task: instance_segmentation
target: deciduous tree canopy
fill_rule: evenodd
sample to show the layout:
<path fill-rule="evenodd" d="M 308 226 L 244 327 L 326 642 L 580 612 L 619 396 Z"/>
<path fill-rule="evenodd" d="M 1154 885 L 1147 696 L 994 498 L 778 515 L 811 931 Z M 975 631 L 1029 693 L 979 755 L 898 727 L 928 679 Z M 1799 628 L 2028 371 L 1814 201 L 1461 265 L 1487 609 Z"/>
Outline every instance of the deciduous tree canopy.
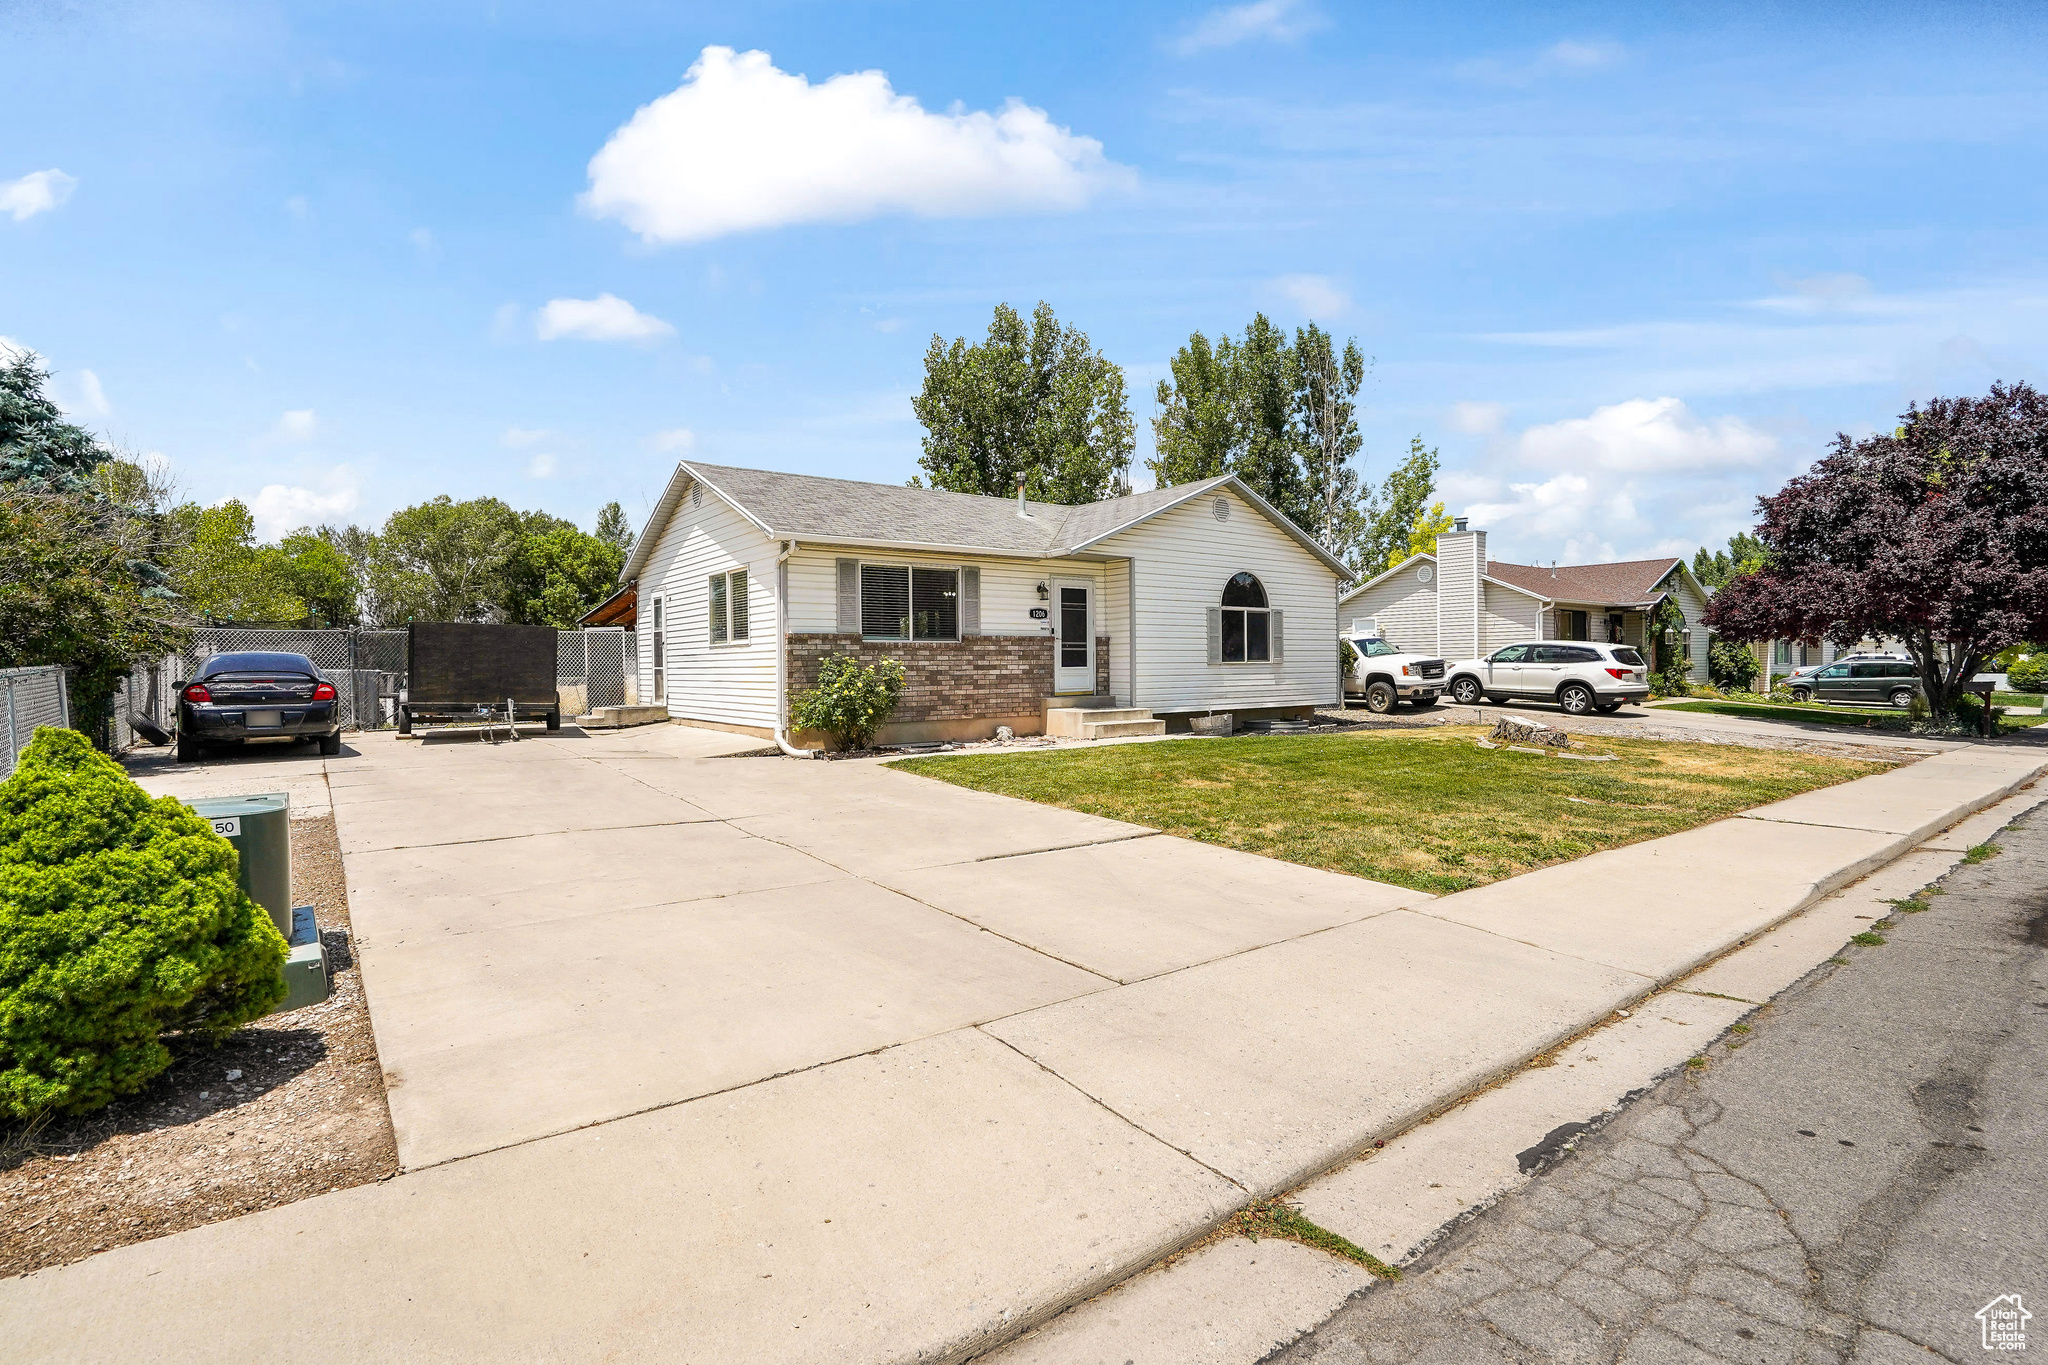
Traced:
<path fill-rule="evenodd" d="M 1997 385 L 1982 398 L 1941 398 L 1907 411 L 1895 432 L 1858 440 L 1839 434 L 1829 455 L 1774 495 L 1759 499 L 1758 536 L 1766 556 L 1755 572 L 1735 575 L 1710 603 L 1706 620 L 1730 639 L 1829 639 L 1845 646 L 1871 636 L 1903 639 L 1919 666 L 1929 705 L 1938 714 L 1950 714 L 1956 687 L 1978 671 L 1987 657 L 2018 641 L 2048 637 L 2048 399 L 2025 384 Z"/>
<path fill-rule="evenodd" d="M 1007 304 L 996 306 L 986 340 L 972 345 L 958 337 L 949 345 L 934 334 L 927 355 L 924 387 L 913 407 L 925 427 L 920 482 L 937 489 L 994 496 L 1012 495 L 1021 476 L 1030 499 L 1066 504 L 1084 503 L 1126 492 L 1134 438 L 1122 370 L 1093 349 L 1086 333 L 1060 325 L 1049 305 L 1040 301 L 1028 324 Z"/>

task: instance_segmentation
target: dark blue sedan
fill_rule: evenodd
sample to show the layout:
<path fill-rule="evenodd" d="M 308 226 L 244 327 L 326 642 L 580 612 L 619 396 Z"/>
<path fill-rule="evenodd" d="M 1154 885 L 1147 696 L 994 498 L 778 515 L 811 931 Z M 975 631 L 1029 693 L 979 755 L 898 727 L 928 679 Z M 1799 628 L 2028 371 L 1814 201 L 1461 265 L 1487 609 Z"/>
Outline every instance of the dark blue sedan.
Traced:
<path fill-rule="evenodd" d="M 180 683 L 175 753 L 179 762 L 196 761 L 206 745 L 240 744 L 251 739 L 318 740 L 323 755 L 340 753 L 341 720 L 336 688 L 320 678 L 314 664 L 304 655 L 268 652 L 239 652 L 214 655 L 203 662 L 193 680 Z"/>

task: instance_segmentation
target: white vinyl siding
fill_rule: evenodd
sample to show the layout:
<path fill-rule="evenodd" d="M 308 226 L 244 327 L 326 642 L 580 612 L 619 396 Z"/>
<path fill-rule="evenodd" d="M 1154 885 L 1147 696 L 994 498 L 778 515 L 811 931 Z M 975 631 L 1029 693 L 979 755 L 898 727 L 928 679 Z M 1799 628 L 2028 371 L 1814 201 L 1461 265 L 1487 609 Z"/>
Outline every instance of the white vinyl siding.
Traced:
<path fill-rule="evenodd" d="M 1374 618 L 1381 637 L 1407 652 L 1429 655 L 1438 654 L 1434 565 L 1433 558 L 1414 561 L 1380 582 L 1354 592 L 1339 605 L 1340 628 L 1348 633 L 1355 618 Z M 1427 566 L 1432 570 L 1432 581 L 1426 585 L 1419 580 L 1418 569 Z"/>
<path fill-rule="evenodd" d="M 788 562 L 790 605 L 789 632 L 810 634 L 837 633 L 837 561 L 847 558 L 869 564 L 901 564 L 950 568 L 978 568 L 980 634 L 1006 636 L 1050 635 L 1049 620 L 1034 620 L 1029 613 L 1034 608 L 1049 608 L 1050 603 L 1037 597 L 1036 586 L 1055 577 L 1086 579 L 1096 590 L 1099 603 L 1107 571 L 1117 566 L 1091 561 L 1060 559 L 1012 559 L 899 552 L 875 548 L 800 545 Z M 1112 658 L 1123 626 L 1097 606 L 1098 634 L 1112 634 Z"/>
<path fill-rule="evenodd" d="M 1703 622 L 1707 601 L 1693 589 L 1685 573 L 1674 570 L 1661 586 L 1663 590 L 1671 593 L 1685 616 L 1691 633 L 1692 657 L 1689 675 L 1697 683 L 1709 682 L 1709 656 L 1712 634 Z"/>
<path fill-rule="evenodd" d="M 670 716 L 773 729 L 778 721 L 774 596 L 776 544 L 708 489 L 700 500 L 682 495 L 639 576 L 642 596 L 663 598 L 667 703 Z M 727 591 L 744 586 L 737 603 L 728 596 L 725 617 L 728 637 L 744 621 L 748 638 L 712 646 L 712 575 L 726 575 Z M 652 632 L 642 632 L 640 669 L 652 695 Z"/>
<path fill-rule="evenodd" d="M 1226 492 L 1231 514 L 1221 522 L 1214 517 L 1212 496 L 1193 500 L 1098 543 L 1093 549 L 1135 562 L 1137 678 L 1128 704 L 1165 712 L 1336 704 L 1338 698 L 1336 573 L 1240 497 Z M 1232 575 L 1247 570 L 1260 578 L 1272 610 L 1284 613 L 1285 647 L 1281 658 L 1262 664 L 1209 664 L 1206 621 Z"/>
<path fill-rule="evenodd" d="M 1481 614 L 1481 636 L 1478 653 L 1483 655 L 1508 645 L 1543 638 L 1544 613 L 1540 600 L 1493 583 L 1483 583 L 1484 595 Z"/>
<path fill-rule="evenodd" d="M 1127 705 L 1131 692 L 1131 665 L 1132 651 L 1128 638 L 1131 616 L 1130 584 L 1133 566 L 1127 561 L 1117 561 L 1104 566 L 1102 581 L 1102 599 L 1097 612 L 1096 635 L 1110 637 L 1109 666 L 1109 689 L 1111 694 Z"/>

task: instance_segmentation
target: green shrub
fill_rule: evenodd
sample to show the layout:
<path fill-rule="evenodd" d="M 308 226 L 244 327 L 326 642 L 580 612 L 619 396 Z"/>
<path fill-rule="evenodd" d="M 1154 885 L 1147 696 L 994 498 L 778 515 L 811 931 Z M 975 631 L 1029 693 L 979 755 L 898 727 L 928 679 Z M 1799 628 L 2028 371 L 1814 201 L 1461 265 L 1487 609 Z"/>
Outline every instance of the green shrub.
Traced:
<path fill-rule="evenodd" d="M 817 686 L 798 693 L 791 702 L 791 723 L 795 728 L 825 732 L 837 740 L 842 749 L 865 748 L 894 711 L 904 684 L 904 668 L 898 660 L 884 659 L 864 668 L 854 657 L 834 655 L 821 662 Z"/>
<path fill-rule="evenodd" d="M 2048 654 L 2033 654 L 2012 664 L 2006 672 L 2012 691 L 2020 693 L 2038 693 L 2048 690 Z"/>
<path fill-rule="evenodd" d="M 267 914 L 238 888 L 236 851 L 192 811 L 172 798 L 152 799 L 76 731 L 39 729 L 10 778 L 0 785 L 0 1114 L 26 1119 L 50 1111 L 83 1112 L 144 1086 L 173 1062 L 161 1036 L 180 1032 L 216 1039 L 273 1008 L 285 995 L 282 970 L 287 948 Z"/>
<path fill-rule="evenodd" d="M 1710 676 L 1716 686 L 1728 691 L 1747 691 L 1761 670 L 1755 655 L 1747 646 L 1730 641 L 1715 640 L 1710 648 L 1708 664 Z"/>

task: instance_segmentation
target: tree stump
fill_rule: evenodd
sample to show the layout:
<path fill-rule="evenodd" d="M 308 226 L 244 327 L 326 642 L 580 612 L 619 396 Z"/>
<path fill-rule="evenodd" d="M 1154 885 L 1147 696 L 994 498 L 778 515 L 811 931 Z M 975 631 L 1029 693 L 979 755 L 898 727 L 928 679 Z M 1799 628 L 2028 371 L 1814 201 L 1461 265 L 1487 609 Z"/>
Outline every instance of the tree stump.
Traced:
<path fill-rule="evenodd" d="M 1565 732 L 1538 721 L 1506 717 L 1498 719 L 1491 733 L 1491 739 L 1508 743 L 1523 743 L 1556 749 L 1570 748 L 1570 736 Z"/>

